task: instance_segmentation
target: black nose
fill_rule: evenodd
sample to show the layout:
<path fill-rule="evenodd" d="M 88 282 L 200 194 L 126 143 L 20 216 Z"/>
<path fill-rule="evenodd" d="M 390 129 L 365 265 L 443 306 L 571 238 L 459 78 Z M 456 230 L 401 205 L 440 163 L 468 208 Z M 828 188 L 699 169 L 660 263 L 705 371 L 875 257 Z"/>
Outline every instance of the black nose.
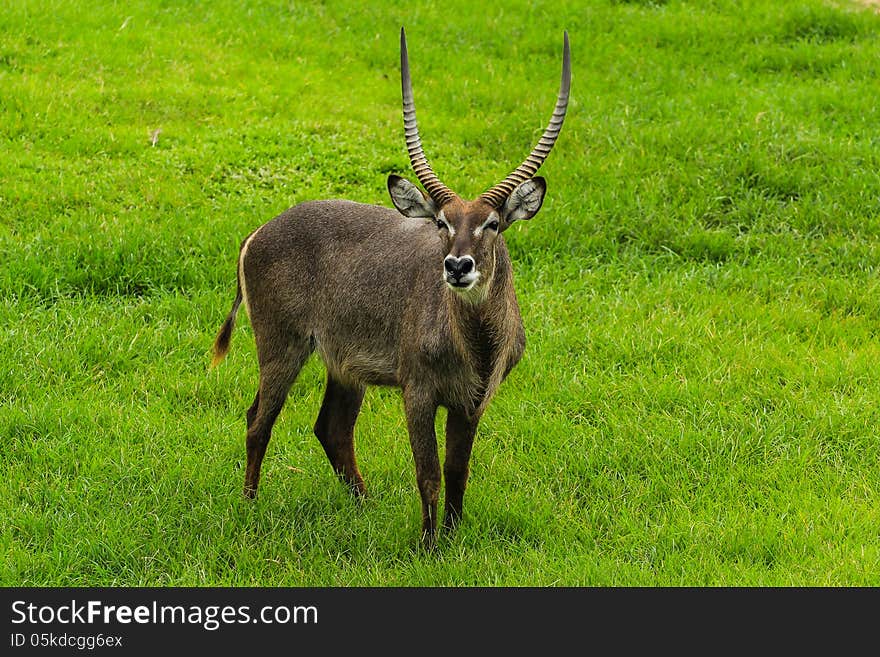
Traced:
<path fill-rule="evenodd" d="M 448 256 L 444 261 L 444 268 L 448 275 L 458 278 L 472 271 L 474 263 L 473 264 L 473 259 L 467 256 L 462 258 L 457 258 L 453 256 Z"/>

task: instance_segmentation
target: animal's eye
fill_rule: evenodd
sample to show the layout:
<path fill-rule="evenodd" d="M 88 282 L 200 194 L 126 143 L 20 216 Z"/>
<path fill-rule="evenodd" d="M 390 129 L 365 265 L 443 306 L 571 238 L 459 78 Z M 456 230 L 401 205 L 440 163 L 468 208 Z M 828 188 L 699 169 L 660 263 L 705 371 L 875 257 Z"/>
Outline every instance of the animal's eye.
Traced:
<path fill-rule="evenodd" d="M 439 231 L 447 227 L 446 223 L 445 222 L 441 220 L 437 220 L 436 225 Z"/>
<path fill-rule="evenodd" d="M 489 229 L 497 232 L 499 225 L 498 221 L 493 221 L 485 226 Z"/>

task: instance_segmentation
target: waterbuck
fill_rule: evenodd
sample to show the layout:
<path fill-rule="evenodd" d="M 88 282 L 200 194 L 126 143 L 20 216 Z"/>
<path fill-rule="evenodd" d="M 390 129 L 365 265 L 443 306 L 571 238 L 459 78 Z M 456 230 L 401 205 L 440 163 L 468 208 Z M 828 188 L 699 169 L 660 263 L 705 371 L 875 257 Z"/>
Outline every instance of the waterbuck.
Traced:
<path fill-rule="evenodd" d="M 430 548 L 435 543 L 441 475 L 434 420 L 439 406 L 447 408 L 444 474 L 446 487 L 443 527 L 451 530 L 460 519 L 473 441 L 479 421 L 497 388 L 523 355 L 525 335 L 514 289 L 511 260 L 502 235 L 515 221 L 533 218 L 542 205 L 546 187 L 544 179 L 534 175 L 553 147 L 564 121 L 570 90 L 570 59 L 568 35 L 564 35 L 562 78 L 554 113 L 542 137 L 522 165 L 475 200 L 465 201 L 441 182 L 425 158 L 417 126 L 404 29 L 400 32 L 401 75 L 405 137 L 411 165 L 425 192 L 400 176 L 390 175 L 386 184 L 396 210 L 342 200 L 311 201 L 298 204 L 252 232 L 241 245 L 238 261 L 236 298 L 214 344 L 214 365 L 226 355 L 238 310 L 243 301 L 253 327 L 259 366 L 259 388 L 247 415 L 245 496 L 256 496 L 261 465 L 274 423 L 302 366 L 313 351 L 318 351 L 327 369 L 327 385 L 314 430 L 337 475 L 360 497 L 367 491 L 355 458 L 353 431 L 367 385 L 395 386 L 401 389 L 422 506 L 422 543 Z"/>

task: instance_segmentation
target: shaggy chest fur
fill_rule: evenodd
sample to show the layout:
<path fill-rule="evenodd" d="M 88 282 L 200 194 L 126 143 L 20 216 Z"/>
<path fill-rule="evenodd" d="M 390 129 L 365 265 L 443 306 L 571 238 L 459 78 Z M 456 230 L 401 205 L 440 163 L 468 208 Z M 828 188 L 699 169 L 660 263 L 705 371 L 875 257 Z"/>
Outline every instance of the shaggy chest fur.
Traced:
<path fill-rule="evenodd" d="M 417 379 L 420 386 L 427 384 L 434 390 L 436 402 L 449 408 L 457 408 L 471 415 L 482 413 L 502 381 L 521 358 L 525 345 L 524 330 L 514 296 L 512 305 L 506 295 L 513 290 L 500 289 L 495 291 L 505 299 L 491 298 L 480 306 L 474 306 L 453 296 L 451 292 L 445 297 L 446 311 L 438 314 L 446 321 L 433 331 L 421 330 L 410 341 L 404 340 L 401 345 L 403 354 L 408 354 L 401 363 L 399 382 L 402 387 Z M 505 304 L 501 313 L 498 305 L 502 300 Z M 426 382 L 426 373 L 430 373 L 431 380 Z"/>

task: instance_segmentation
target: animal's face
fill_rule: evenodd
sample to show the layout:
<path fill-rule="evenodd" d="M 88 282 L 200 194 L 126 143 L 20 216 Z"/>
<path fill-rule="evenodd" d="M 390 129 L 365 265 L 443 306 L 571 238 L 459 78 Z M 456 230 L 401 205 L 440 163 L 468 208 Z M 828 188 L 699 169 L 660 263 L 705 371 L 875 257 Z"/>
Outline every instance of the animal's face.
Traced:
<path fill-rule="evenodd" d="M 530 219 L 540 209 L 546 188 L 543 178 L 528 179 L 513 190 L 499 209 L 482 199 L 468 202 L 455 197 L 438 208 L 436 203 L 413 184 L 398 176 L 389 176 L 388 187 L 393 201 L 398 210 L 407 217 L 432 220 L 444 246 L 444 258 L 438 264 L 438 274 L 452 291 L 472 301 L 483 299 L 495 267 L 494 246 L 499 235 L 517 220 Z"/>
<path fill-rule="evenodd" d="M 442 277 L 448 287 L 456 292 L 469 292 L 485 284 L 491 277 L 494 266 L 494 243 L 501 230 L 501 222 L 499 212 L 483 203 L 452 203 L 448 204 L 438 212 L 434 220 L 438 233 L 444 246 L 445 255 L 442 264 Z"/>

